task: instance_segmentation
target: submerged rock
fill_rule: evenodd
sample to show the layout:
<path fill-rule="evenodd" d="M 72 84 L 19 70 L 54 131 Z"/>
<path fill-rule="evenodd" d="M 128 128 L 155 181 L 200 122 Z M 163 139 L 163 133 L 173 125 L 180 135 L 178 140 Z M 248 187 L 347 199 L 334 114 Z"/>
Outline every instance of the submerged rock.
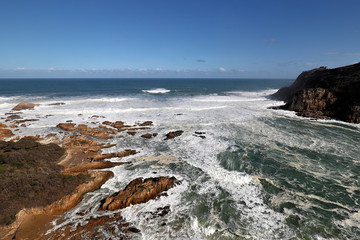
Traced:
<path fill-rule="evenodd" d="M 154 178 L 149 178 L 145 179 L 141 178 L 138 178 L 132 181 L 127 185 L 125 189 L 120 191 L 112 196 L 105 199 L 104 200 L 100 208 L 103 210 L 112 210 L 121 209 L 135 204 L 144 203 L 152 199 L 159 197 L 162 193 L 166 191 L 172 187 L 179 181 L 174 177 L 156 177 Z"/>
<path fill-rule="evenodd" d="M 166 140 L 172 139 L 181 135 L 183 135 L 181 134 L 185 131 L 179 130 L 178 130 L 174 132 L 170 132 L 167 134 L 166 135 L 165 141 Z"/>
<path fill-rule="evenodd" d="M 15 106 L 12 110 L 18 111 L 19 110 L 34 109 L 35 106 L 39 106 L 40 104 L 29 103 L 29 102 L 24 101 Z"/>
<path fill-rule="evenodd" d="M 296 80 L 291 86 L 281 88 L 279 91 L 272 95 L 273 98 L 280 100 L 285 101 L 286 105 L 279 107 L 282 109 L 296 111 L 298 115 L 307 117 L 322 118 L 328 119 L 332 118 L 353 123 L 360 123 L 360 63 L 332 69 L 329 69 L 322 67 L 301 73 Z"/>
<path fill-rule="evenodd" d="M 50 106 L 56 106 L 62 105 L 66 104 L 63 102 L 54 102 L 56 103 L 47 104 Z"/>

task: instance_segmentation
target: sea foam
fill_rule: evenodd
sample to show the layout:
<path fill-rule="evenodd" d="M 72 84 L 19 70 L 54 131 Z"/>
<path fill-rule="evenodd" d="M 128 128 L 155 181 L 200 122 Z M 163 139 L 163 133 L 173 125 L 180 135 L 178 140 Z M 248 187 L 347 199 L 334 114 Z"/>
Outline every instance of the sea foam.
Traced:
<path fill-rule="evenodd" d="M 156 89 L 143 90 L 141 91 L 145 93 L 158 94 L 168 93 L 172 91 L 164 88 L 154 88 Z"/>

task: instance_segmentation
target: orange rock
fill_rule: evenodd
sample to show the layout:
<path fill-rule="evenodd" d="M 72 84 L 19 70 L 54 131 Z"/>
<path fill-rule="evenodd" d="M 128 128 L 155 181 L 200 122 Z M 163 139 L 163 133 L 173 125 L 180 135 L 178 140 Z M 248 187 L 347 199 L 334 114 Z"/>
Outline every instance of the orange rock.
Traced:
<path fill-rule="evenodd" d="M 109 135 L 116 134 L 116 130 L 109 129 L 103 130 L 102 130 L 98 128 L 91 128 L 84 124 L 79 124 L 77 128 L 78 131 L 83 134 L 92 136 L 96 138 L 103 139 L 108 139 L 113 137 Z"/>
<path fill-rule="evenodd" d="M 3 128 L 0 128 L 0 140 L 2 140 L 12 137 L 14 135 L 11 130 Z"/>
<path fill-rule="evenodd" d="M 62 171 L 62 174 L 67 175 L 74 175 L 82 173 L 86 173 L 89 170 L 100 169 L 109 168 L 125 164 L 129 164 L 131 162 L 117 162 L 101 161 L 98 161 L 94 162 L 84 164 L 81 164 L 74 166 L 69 167 Z"/>
<path fill-rule="evenodd" d="M 138 178 L 129 183 L 124 190 L 122 190 L 110 197 L 106 198 L 100 209 L 105 210 L 111 210 L 111 211 L 124 208 L 135 204 L 144 203 L 152 199 L 156 198 L 165 191 L 166 191 L 172 187 L 179 181 L 174 177 L 157 177 L 153 178 L 149 178 L 145 179 L 141 178 Z"/>
<path fill-rule="evenodd" d="M 90 175 L 94 178 L 90 182 L 79 185 L 75 190 L 73 194 L 64 197 L 58 201 L 44 208 L 44 212 L 47 214 L 61 214 L 71 209 L 77 205 L 82 199 L 83 195 L 88 192 L 91 192 L 101 187 L 106 181 L 112 177 L 113 177 L 113 173 L 108 171 L 100 171 L 96 172 L 90 172 Z"/>
<path fill-rule="evenodd" d="M 19 140 L 20 138 L 20 136 L 16 136 L 18 137 L 13 138 L 9 141 L 14 142 L 15 142 Z"/>
<path fill-rule="evenodd" d="M 138 125 L 141 126 L 149 126 L 153 124 L 153 122 L 151 121 L 146 121 Z"/>
<path fill-rule="evenodd" d="M 151 138 L 154 136 L 152 135 L 153 134 L 147 133 L 140 136 L 143 138 L 148 138 L 146 139 Z"/>
<path fill-rule="evenodd" d="M 34 109 L 35 106 L 39 106 L 40 104 L 29 103 L 29 102 L 24 101 L 15 106 L 12 110 L 19 111 L 17 110 L 33 109 Z"/>
<path fill-rule="evenodd" d="M 76 130 L 75 125 L 76 124 L 70 123 L 60 123 L 55 127 L 58 127 L 66 131 L 72 131 Z"/>
<path fill-rule="evenodd" d="M 105 154 L 96 155 L 94 158 L 94 161 L 98 161 L 102 160 L 116 157 L 121 157 L 119 158 L 123 157 L 133 155 L 137 153 L 136 150 L 134 150 L 126 149 L 126 150 L 122 152 L 118 152 Z"/>

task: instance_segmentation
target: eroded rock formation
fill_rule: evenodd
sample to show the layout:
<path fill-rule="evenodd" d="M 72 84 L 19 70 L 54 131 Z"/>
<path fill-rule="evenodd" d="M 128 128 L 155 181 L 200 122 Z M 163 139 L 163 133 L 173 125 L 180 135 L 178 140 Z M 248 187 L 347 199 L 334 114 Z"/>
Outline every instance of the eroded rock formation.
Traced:
<path fill-rule="evenodd" d="M 275 98 L 286 102 L 286 105 L 279 107 L 286 110 L 296 111 L 298 115 L 308 117 L 323 118 L 327 119 L 332 118 L 353 123 L 360 123 L 360 63 L 351 65 L 332 69 L 329 69 L 322 67 L 301 73 L 294 83 L 291 86 L 282 88 L 279 91 L 272 95 Z"/>
<path fill-rule="evenodd" d="M 127 185 L 125 189 L 117 193 L 112 196 L 105 199 L 100 208 L 103 210 L 113 210 L 120 209 L 136 204 L 143 203 L 155 198 L 159 197 L 162 193 L 166 191 L 172 187 L 179 181 L 174 177 L 157 177 L 153 178 L 149 178 L 145 179 L 141 178 L 138 178 L 132 181 Z"/>

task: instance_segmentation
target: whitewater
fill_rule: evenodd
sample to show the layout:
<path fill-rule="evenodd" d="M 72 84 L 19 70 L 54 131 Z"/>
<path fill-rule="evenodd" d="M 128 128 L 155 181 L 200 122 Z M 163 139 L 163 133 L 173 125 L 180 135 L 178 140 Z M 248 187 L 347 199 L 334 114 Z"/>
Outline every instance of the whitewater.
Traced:
<path fill-rule="evenodd" d="M 33 110 L 22 110 L 24 119 L 37 119 L 14 133 L 18 136 L 45 136 L 51 132 L 62 138 L 65 133 L 55 125 L 70 120 L 79 124 L 83 123 L 93 127 L 104 121 L 122 121 L 128 124 L 147 121 L 153 121 L 152 131 L 159 135 L 151 140 L 140 138 L 141 130 L 134 136 L 118 133 L 119 137 L 103 141 L 116 145 L 103 151 L 103 153 L 115 152 L 135 148 L 139 153 L 123 158 L 114 158 L 110 161 L 131 161 L 132 163 L 111 168 L 115 175 L 99 189 L 86 195 L 80 204 L 60 218 L 53 221 L 53 227 L 49 233 L 71 223 L 74 227 L 85 224 L 90 218 L 114 214 L 98 210 L 101 200 L 124 188 L 129 182 L 139 177 L 175 176 L 181 183 L 170 189 L 166 195 L 154 200 L 115 211 L 141 231 L 130 235 L 134 239 L 360 239 L 360 129 L 359 125 L 330 120 L 317 120 L 298 117 L 293 112 L 270 109 L 284 103 L 268 98 L 287 81 L 263 80 L 258 82 L 235 80 L 222 81 L 218 79 L 205 82 L 175 80 L 171 83 L 157 80 L 134 83 L 117 81 L 103 82 L 106 88 L 100 89 L 91 81 L 85 89 L 77 85 L 53 92 L 50 88 L 20 91 L 13 88 L 0 91 L 0 111 L 2 116 L 23 100 L 41 104 Z M 170 141 L 163 141 L 167 132 L 183 129 L 183 135 Z M 167 205 L 170 209 L 169 214 L 152 219 L 150 214 Z M 113 233 L 104 227 L 102 239 L 122 237 L 121 231 Z M 117 83 L 124 85 L 117 90 L 113 88 Z M 63 105 L 48 105 L 62 101 Z"/>

